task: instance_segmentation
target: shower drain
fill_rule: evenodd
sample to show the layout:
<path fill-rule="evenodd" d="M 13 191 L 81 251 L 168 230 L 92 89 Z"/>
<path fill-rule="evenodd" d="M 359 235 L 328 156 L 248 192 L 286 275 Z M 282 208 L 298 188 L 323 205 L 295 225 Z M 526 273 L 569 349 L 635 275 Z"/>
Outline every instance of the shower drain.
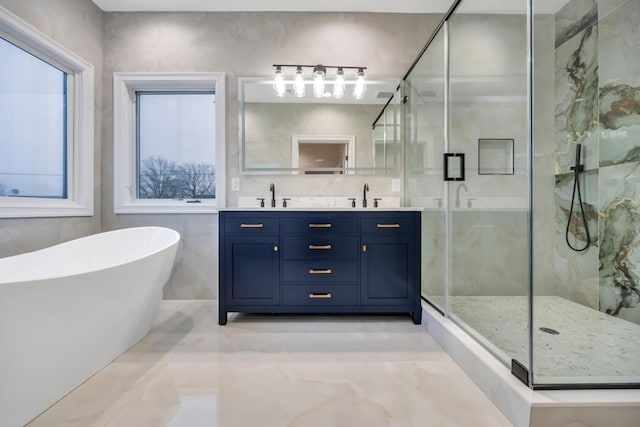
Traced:
<path fill-rule="evenodd" d="M 548 333 L 554 335 L 558 335 L 559 333 L 559 332 L 551 328 L 544 327 L 540 327 L 539 330 L 541 330 L 543 332 Z"/>

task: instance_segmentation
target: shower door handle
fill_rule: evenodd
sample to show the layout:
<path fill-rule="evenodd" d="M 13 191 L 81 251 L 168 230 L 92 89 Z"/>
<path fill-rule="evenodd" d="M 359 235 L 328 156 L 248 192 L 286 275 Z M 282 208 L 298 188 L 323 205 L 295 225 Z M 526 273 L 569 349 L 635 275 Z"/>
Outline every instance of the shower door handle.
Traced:
<path fill-rule="evenodd" d="M 465 153 L 443 153 L 443 181 L 465 181 Z"/>

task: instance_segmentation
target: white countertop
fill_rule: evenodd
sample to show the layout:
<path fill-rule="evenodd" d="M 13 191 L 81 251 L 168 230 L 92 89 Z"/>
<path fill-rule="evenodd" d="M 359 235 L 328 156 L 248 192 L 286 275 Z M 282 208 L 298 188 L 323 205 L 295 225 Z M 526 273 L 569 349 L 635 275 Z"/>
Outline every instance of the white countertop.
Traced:
<path fill-rule="evenodd" d="M 391 208 L 387 207 L 377 207 L 379 208 L 370 207 L 364 208 L 360 207 L 352 208 L 330 207 L 286 207 L 288 208 L 277 207 L 273 208 L 269 207 L 259 208 L 261 207 L 228 207 L 224 208 L 220 208 L 219 211 L 248 211 L 252 212 L 263 211 L 278 211 L 317 212 L 347 212 L 351 211 L 360 212 L 386 212 L 409 211 L 416 211 L 420 212 L 425 209 L 421 207 L 395 207 Z"/>

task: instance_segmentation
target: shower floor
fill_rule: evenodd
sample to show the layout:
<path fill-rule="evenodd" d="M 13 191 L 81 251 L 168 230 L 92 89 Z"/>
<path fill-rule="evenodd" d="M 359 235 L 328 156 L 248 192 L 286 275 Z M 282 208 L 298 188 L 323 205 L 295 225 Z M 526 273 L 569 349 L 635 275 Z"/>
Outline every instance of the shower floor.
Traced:
<path fill-rule="evenodd" d="M 640 325 L 617 318 L 560 297 L 550 296 L 534 297 L 534 341 L 533 350 L 535 382 L 541 384 L 619 383 L 640 383 Z M 476 338 L 507 363 L 513 358 L 527 366 L 528 356 L 528 298 L 524 296 L 457 296 L 451 298 L 451 317 L 464 327 L 468 326 L 481 336 Z M 549 328 L 558 334 L 544 332 L 539 328 Z"/>

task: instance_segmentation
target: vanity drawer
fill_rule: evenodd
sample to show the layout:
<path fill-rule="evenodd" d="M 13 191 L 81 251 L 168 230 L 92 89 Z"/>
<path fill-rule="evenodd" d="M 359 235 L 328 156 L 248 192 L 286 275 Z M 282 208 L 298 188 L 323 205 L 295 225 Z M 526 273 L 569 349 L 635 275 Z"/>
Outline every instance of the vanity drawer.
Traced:
<path fill-rule="evenodd" d="M 239 217 L 241 218 L 228 218 L 225 222 L 225 232 L 235 234 L 249 234 L 253 235 L 270 234 L 279 234 L 280 228 L 280 221 L 278 218 L 250 217 L 245 218 Z"/>
<path fill-rule="evenodd" d="M 332 259 L 336 260 L 345 259 L 354 259 L 358 257 L 358 247 L 359 241 L 356 236 L 318 236 L 314 237 L 308 236 L 285 236 L 282 242 L 282 251 L 284 259 L 311 260 L 327 260 Z"/>
<path fill-rule="evenodd" d="M 304 305 L 313 306 L 318 305 L 322 306 L 335 305 L 357 305 L 359 300 L 358 286 L 354 284 L 346 285 L 338 285 L 322 284 L 308 285 L 287 285 L 283 286 L 282 300 L 284 305 Z"/>
<path fill-rule="evenodd" d="M 313 216 L 289 218 L 283 222 L 283 233 L 288 234 L 322 235 L 337 234 L 356 234 L 357 230 L 358 222 L 357 218 L 337 217 L 334 215 L 315 215 Z"/>
<path fill-rule="evenodd" d="M 414 216 L 390 216 L 388 217 L 379 217 L 361 218 L 361 232 L 364 234 L 392 234 L 415 233 L 415 225 Z"/>
<path fill-rule="evenodd" d="M 288 282 L 294 282 L 298 281 L 309 282 L 356 282 L 358 279 L 358 261 L 326 260 L 308 261 L 284 261 L 282 271 L 283 281 Z"/>

